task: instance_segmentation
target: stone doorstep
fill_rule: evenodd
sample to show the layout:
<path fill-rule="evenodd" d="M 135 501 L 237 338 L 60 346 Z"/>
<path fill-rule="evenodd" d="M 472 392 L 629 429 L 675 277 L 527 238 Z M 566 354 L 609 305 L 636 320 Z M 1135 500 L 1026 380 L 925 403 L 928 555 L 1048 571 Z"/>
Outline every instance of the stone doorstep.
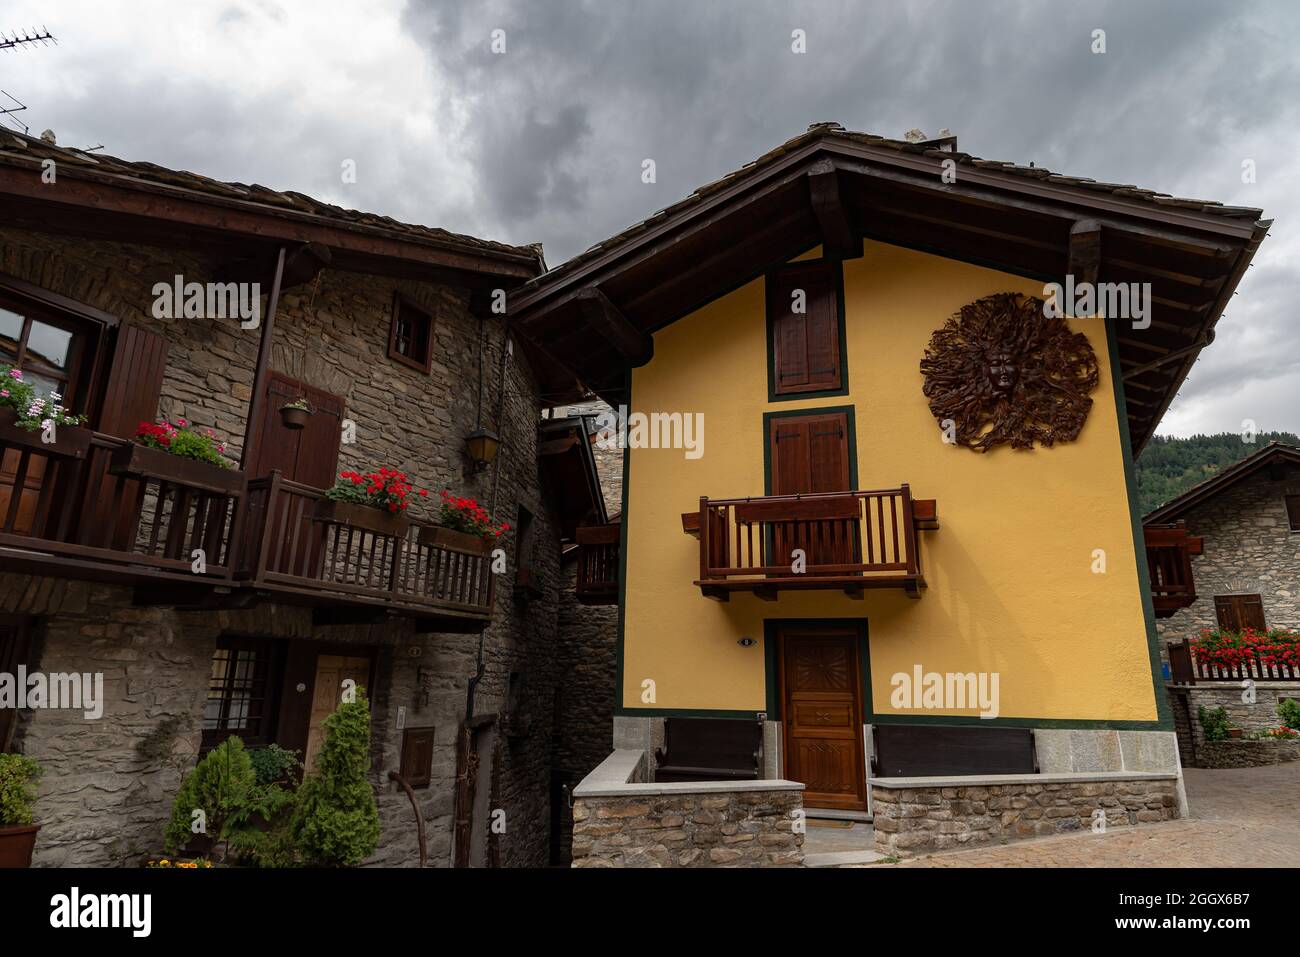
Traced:
<path fill-rule="evenodd" d="M 1158 772 L 1079 772 L 1034 774 L 930 776 L 883 778 L 868 778 L 867 786 L 892 790 L 953 787 L 982 787 L 995 785 L 1102 783 L 1117 781 L 1177 780 L 1179 776 L 1176 771 Z"/>
<path fill-rule="evenodd" d="M 834 868 L 851 864 L 870 864 L 888 859 L 886 855 L 873 851 L 850 851 L 830 852 L 804 855 L 803 866 L 807 868 Z"/>
<path fill-rule="evenodd" d="M 575 787 L 573 794 L 574 800 L 598 797 L 630 798 L 640 796 L 751 792 L 804 791 L 803 783 L 783 780 L 751 780 L 684 782 L 631 782 L 632 778 L 641 766 L 646 752 L 638 749 L 617 749 Z"/>

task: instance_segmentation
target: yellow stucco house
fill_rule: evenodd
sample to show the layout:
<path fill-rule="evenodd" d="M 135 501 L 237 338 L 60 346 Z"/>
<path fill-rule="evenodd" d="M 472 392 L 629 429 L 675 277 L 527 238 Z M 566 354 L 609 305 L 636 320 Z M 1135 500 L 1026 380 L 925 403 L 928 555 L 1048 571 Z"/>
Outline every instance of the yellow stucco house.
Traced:
<path fill-rule="evenodd" d="M 1259 213 L 974 158 L 957 151 L 955 138 L 906 143 L 821 125 L 530 283 L 510 301 L 515 325 L 613 408 L 602 437 L 626 445 L 621 530 L 587 537 L 618 570 L 619 644 L 614 747 L 660 754 L 642 775 L 662 781 L 777 779 L 802 783 L 806 813 L 876 817 L 877 845 L 894 852 L 961 842 L 980 826 L 914 829 L 889 817 L 900 796 L 959 778 L 973 787 L 1102 784 L 1101 792 L 1141 794 L 1129 817 L 1178 814 L 1178 752 L 1159 675 L 1148 561 L 1133 504 L 1133 461 L 1179 387 L 1268 228 Z M 1011 837 L 1061 828 L 1041 817 L 997 822 Z"/>

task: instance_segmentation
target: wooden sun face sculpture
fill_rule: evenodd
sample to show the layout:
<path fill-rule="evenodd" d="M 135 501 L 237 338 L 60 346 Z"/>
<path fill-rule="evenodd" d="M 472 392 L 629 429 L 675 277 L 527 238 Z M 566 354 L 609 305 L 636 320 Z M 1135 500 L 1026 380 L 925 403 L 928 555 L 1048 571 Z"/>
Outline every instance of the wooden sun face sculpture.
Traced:
<path fill-rule="evenodd" d="M 1063 318 L 1046 316 L 1041 298 L 1003 292 L 965 305 L 934 332 L 920 365 L 930 411 L 957 443 L 982 453 L 1004 443 L 1021 450 L 1075 440 L 1084 426 L 1092 403 L 1089 395 L 1100 381 L 1096 356 L 1085 334 L 1073 332 Z"/>

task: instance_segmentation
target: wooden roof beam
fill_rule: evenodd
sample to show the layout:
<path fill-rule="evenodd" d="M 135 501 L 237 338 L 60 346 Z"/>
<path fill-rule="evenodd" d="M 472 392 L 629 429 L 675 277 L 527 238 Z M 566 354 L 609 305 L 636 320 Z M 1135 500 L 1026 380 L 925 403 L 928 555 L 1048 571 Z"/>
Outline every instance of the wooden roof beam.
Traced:
<path fill-rule="evenodd" d="M 836 259 L 856 258 L 862 255 L 862 239 L 854 232 L 841 197 L 837 169 L 830 160 L 821 160 L 809 167 L 808 178 L 812 207 L 821 231 L 823 252 L 826 257 Z"/>
<path fill-rule="evenodd" d="M 582 289 L 577 296 L 577 303 L 584 319 L 591 328 L 633 365 L 645 364 L 653 353 L 653 340 L 629 321 L 598 287 L 589 286 Z"/>
<path fill-rule="evenodd" d="M 1076 285 L 1086 282 L 1094 287 L 1097 283 L 1101 257 L 1101 226 L 1095 219 L 1078 220 L 1071 226 L 1069 240 L 1068 273 L 1073 276 Z"/>

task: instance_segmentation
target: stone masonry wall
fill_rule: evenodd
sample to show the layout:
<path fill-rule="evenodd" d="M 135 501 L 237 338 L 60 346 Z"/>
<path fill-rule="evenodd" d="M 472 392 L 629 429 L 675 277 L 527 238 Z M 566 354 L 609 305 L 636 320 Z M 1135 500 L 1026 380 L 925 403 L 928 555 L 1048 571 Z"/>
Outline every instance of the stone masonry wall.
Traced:
<path fill-rule="evenodd" d="M 1204 764 L 1207 741 L 1199 717 L 1199 708 L 1210 710 L 1221 707 L 1227 712 L 1230 726 L 1242 728 L 1247 734 L 1277 727 L 1283 723 L 1277 713 L 1278 704 L 1285 698 L 1300 700 L 1300 682 L 1255 683 L 1255 702 L 1249 703 L 1242 700 L 1243 690 L 1236 682 L 1224 682 L 1216 685 L 1202 684 L 1191 686 L 1167 686 L 1177 712 L 1184 701 L 1188 720 L 1185 737 L 1180 727 L 1180 748 L 1185 766 L 1204 767 L 1221 766 Z M 1186 745 L 1185 740 L 1190 740 L 1190 748 Z"/>
<path fill-rule="evenodd" d="M 1300 628 L 1300 534 L 1289 531 L 1284 495 L 1300 493 L 1300 470 L 1291 469 L 1278 481 L 1265 469 L 1184 514 L 1189 534 L 1205 537 L 1203 555 L 1192 557 L 1193 577 L 1198 598 L 1194 604 L 1156 622 L 1163 658 L 1167 661 L 1167 639 L 1190 638 L 1217 625 L 1214 601 L 1215 595 L 1242 594 L 1261 594 L 1265 622 L 1271 627 Z"/>
<path fill-rule="evenodd" d="M 574 805 L 573 867 L 775 867 L 798 866 L 802 863 L 803 834 L 795 832 L 795 822 L 802 807 L 802 792 L 797 790 L 738 790 L 731 791 L 580 798 Z"/>
<path fill-rule="evenodd" d="M 1205 743 L 1198 751 L 1199 767 L 1220 769 L 1231 768 L 1259 767 L 1300 760 L 1300 740 L 1248 740 L 1243 739 Z"/>
<path fill-rule="evenodd" d="M 1177 783 L 1174 778 L 1063 783 L 1027 783 L 897 788 L 872 785 L 876 850 L 895 858 L 1093 828 L 1093 810 L 1104 809 L 1107 828 L 1178 818 Z"/>
<path fill-rule="evenodd" d="M 37 863 L 101 864 L 124 859 L 113 847 L 155 851 L 180 771 L 192 765 L 213 644 L 220 631 L 380 644 L 381 688 L 372 689 L 376 741 L 375 788 L 380 793 L 384 839 L 373 863 L 412 864 L 416 831 L 408 800 L 385 779 L 401 757 L 395 709 L 406 705 L 408 727 L 436 727 L 433 785 L 418 793 L 426 817 L 432 865 L 449 864 L 457 726 L 465 714 L 467 681 L 475 672 L 479 635 L 415 634 L 409 619 L 395 619 L 383 626 L 312 625 L 310 611 L 271 603 L 245 612 L 200 613 L 131 606 L 130 590 L 5 575 L 3 609 L 39 615 L 44 670 L 103 670 L 111 702 L 105 717 L 88 730 L 80 717 L 45 711 L 23 716 L 20 746 L 47 767 L 36 812 L 45 824 L 37 849 Z M 513 526 L 521 505 L 535 515 L 533 565 L 546 596 L 530 603 L 513 602 L 509 587 L 498 587 L 493 622 L 483 636 L 484 673 L 473 710 L 479 715 L 503 710 L 513 675 L 529 733 L 502 743 L 493 806 L 506 810 L 507 832 L 491 838 L 504 865 L 540 865 L 548 862 L 550 750 L 554 704 L 557 593 L 561 576 L 555 523 L 541 492 L 536 453 L 538 406 L 534 377 L 516 355 L 502 367 L 505 333 L 498 323 L 486 323 L 482 423 L 500 433 L 503 443 L 494 469 L 472 472 L 463 452 L 463 439 L 479 420 L 479 321 L 468 312 L 468 292 L 461 288 L 326 269 L 315 282 L 287 290 L 280 301 L 270 367 L 344 397 L 347 416 L 356 422 L 356 443 L 341 446 L 340 468 L 398 467 L 434 493 L 444 487 L 479 498 Z M 167 336 L 170 348 L 158 414 L 214 428 L 238 460 L 257 355 L 259 330 L 241 330 L 237 320 L 154 319 L 152 285 L 181 273 L 187 280 L 218 281 L 215 262 L 189 253 L 1 229 L 0 270 Z M 390 361 L 386 354 L 393 295 L 396 288 L 430 310 L 434 317 L 432 375 Z M 415 686 L 418 668 L 426 671 L 427 705 Z M 405 644 L 419 644 L 421 658 L 406 658 Z"/>

